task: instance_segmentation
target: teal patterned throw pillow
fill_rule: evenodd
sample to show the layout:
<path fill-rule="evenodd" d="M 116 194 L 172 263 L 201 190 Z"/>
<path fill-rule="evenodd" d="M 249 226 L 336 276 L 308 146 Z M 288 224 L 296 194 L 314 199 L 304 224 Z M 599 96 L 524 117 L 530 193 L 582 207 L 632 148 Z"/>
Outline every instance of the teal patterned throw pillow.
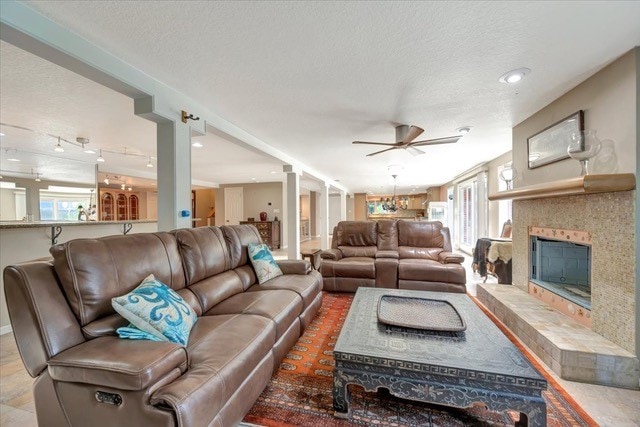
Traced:
<path fill-rule="evenodd" d="M 112 305 L 115 310 L 132 324 L 127 327 L 118 328 L 117 332 L 121 338 L 136 339 L 154 339 L 160 341 L 169 341 L 183 345 L 187 344 L 191 329 L 197 320 L 197 316 L 193 309 L 173 290 L 163 283 L 155 279 L 154 275 L 148 275 L 137 288 L 125 295 L 112 299 Z"/>
<path fill-rule="evenodd" d="M 261 284 L 273 278 L 283 274 L 277 263 L 275 261 L 267 245 L 265 244 L 248 244 L 248 254 L 257 276 L 259 284 Z"/>

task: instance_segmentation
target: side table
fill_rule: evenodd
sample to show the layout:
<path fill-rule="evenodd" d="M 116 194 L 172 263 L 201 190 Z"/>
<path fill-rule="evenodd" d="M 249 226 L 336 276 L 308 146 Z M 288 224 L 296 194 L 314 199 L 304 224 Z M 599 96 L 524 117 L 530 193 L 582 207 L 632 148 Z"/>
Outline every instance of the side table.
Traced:
<path fill-rule="evenodd" d="M 309 258 L 309 260 L 313 268 L 317 270 L 319 269 L 320 261 L 320 254 L 323 250 L 314 248 L 312 249 L 301 250 L 301 255 L 302 259 Z"/>

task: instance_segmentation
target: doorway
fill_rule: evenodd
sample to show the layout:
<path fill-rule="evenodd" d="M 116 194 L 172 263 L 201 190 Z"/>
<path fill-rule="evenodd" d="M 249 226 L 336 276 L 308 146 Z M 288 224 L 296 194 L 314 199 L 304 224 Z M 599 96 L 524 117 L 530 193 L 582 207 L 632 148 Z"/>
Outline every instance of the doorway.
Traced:
<path fill-rule="evenodd" d="M 238 225 L 243 219 L 243 187 L 225 187 L 224 192 L 225 220 L 225 225 Z"/>

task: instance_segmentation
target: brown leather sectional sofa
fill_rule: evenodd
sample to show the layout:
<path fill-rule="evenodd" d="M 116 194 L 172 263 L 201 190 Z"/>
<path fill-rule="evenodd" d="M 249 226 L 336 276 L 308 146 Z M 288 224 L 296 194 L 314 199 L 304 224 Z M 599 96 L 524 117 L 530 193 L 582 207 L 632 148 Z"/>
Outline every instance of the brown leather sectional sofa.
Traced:
<path fill-rule="evenodd" d="M 144 425 L 229 426 L 237 424 L 254 403 L 285 355 L 296 342 L 321 305 L 322 277 L 305 261 L 282 261 L 278 263 L 285 274 L 259 285 L 247 254 L 247 244 L 261 242 L 257 229 L 249 225 L 211 227 L 76 240 L 50 248 L 53 260 L 40 260 L 7 267 L 3 274 L 10 318 L 20 353 L 27 370 L 35 379 L 33 390 L 38 421 L 41 426 L 140 426 Z M 113 310 L 110 298 L 131 292 L 149 273 L 176 290 L 198 314 L 198 320 L 192 328 L 187 347 L 167 342 L 119 339 L 115 329 L 128 323 Z"/>
<path fill-rule="evenodd" d="M 333 232 L 332 249 L 322 252 L 321 272 L 325 290 L 353 292 L 360 286 L 466 293 L 466 273 L 462 264 L 465 258 L 452 252 L 449 230 L 438 221 L 378 220 L 380 221 L 343 221 L 338 223 Z"/>

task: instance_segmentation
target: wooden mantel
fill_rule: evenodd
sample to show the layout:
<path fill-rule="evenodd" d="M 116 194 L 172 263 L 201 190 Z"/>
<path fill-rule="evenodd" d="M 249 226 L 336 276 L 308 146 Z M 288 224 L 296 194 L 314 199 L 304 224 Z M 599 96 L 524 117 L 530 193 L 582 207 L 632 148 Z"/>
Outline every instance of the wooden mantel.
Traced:
<path fill-rule="evenodd" d="M 501 200 L 519 200 L 545 198 L 576 195 L 609 192 L 626 191 L 635 189 L 635 175 L 631 173 L 615 174 L 588 175 L 547 183 L 528 186 L 489 195 L 488 199 L 492 201 Z"/>

